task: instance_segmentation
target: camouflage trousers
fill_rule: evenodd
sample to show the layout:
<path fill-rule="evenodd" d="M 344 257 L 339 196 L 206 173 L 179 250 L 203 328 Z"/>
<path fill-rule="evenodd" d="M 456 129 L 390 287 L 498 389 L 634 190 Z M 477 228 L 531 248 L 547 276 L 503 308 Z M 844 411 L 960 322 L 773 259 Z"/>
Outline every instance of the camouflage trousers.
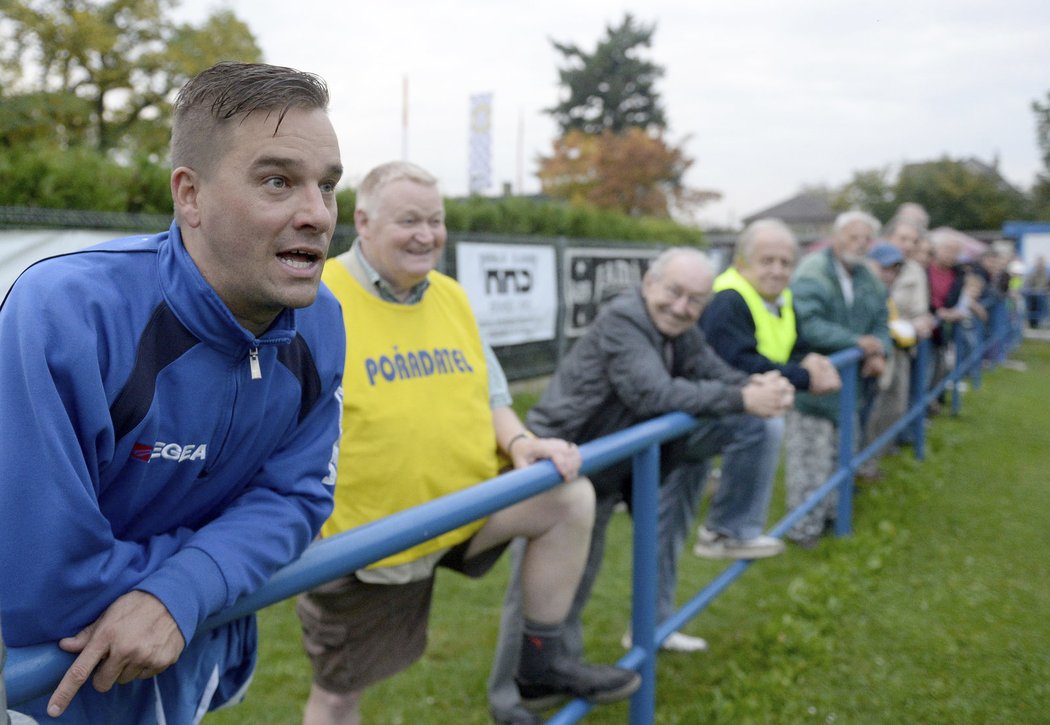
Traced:
<path fill-rule="evenodd" d="M 815 491 L 830 478 L 837 466 L 838 448 L 838 427 L 831 421 L 792 410 L 787 413 L 784 440 L 785 463 L 786 502 L 789 511 L 799 506 Z M 795 541 L 819 537 L 835 520 L 838 496 L 837 491 L 832 491 L 787 533 L 787 537 Z"/>

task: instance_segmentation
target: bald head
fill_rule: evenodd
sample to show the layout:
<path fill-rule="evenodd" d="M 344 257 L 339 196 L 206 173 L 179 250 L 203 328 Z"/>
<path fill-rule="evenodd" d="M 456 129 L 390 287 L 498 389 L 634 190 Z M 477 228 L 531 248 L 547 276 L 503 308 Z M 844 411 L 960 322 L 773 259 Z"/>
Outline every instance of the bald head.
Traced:
<path fill-rule="evenodd" d="M 650 317 L 657 329 L 665 336 L 671 338 L 679 336 L 696 324 L 710 296 L 714 277 L 714 268 L 706 254 L 694 248 L 686 247 L 675 247 L 664 251 L 654 261 L 643 278 L 642 293 Z"/>

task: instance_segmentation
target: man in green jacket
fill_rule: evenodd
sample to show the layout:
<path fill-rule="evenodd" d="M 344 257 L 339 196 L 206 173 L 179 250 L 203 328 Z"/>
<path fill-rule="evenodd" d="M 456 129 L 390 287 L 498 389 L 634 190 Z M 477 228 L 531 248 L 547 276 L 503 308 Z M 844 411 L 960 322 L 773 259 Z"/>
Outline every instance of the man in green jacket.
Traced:
<path fill-rule="evenodd" d="M 887 328 L 886 289 L 862 261 L 880 228 L 879 221 L 865 212 L 851 211 L 838 215 L 834 225 L 831 246 L 803 257 L 796 269 L 791 283 L 800 335 L 810 350 L 827 355 L 850 347 L 859 347 L 864 355 L 860 371 L 861 378 L 877 378 L 884 370 L 887 351 L 892 349 Z M 817 396 L 800 391 L 796 394 L 794 409 L 787 414 L 785 438 L 787 504 L 789 509 L 795 509 L 829 478 L 836 468 L 839 394 Z M 834 521 L 837 501 L 833 493 L 819 504 L 789 532 L 788 537 L 803 546 L 812 547 Z"/>

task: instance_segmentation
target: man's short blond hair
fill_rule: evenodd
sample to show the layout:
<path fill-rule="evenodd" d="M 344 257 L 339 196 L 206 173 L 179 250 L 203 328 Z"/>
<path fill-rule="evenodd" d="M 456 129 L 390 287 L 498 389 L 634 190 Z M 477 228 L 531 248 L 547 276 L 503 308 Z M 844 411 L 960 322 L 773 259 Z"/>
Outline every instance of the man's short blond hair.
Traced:
<path fill-rule="evenodd" d="M 797 238 L 790 228 L 780 219 L 770 217 L 756 220 L 750 223 L 741 233 L 737 240 L 734 252 L 734 264 L 746 264 L 750 262 L 753 244 L 759 233 L 770 232 L 777 234 L 791 243 L 797 257 L 798 247 Z"/>
<path fill-rule="evenodd" d="M 406 180 L 430 187 L 438 187 L 438 179 L 420 166 L 404 161 L 394 161 L 382 164 L 372 169 L 359 184 L 356 194 L 356 209 L 361 210 L 370 217 L 374 216 L 376 212 L 376 201 L 382 189 L 389 184 L 397 181 Z"/>

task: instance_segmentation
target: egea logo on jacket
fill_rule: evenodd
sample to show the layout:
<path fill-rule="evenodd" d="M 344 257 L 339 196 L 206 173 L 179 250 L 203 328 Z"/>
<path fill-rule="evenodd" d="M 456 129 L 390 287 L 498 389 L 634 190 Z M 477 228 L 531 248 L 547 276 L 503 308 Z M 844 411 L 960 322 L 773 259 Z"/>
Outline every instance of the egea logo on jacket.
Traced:
<path fill-rule="evenodd" d="M 167 443 L 158 441 L 151 446 L 147 444 L 139 443 L 134 444 L 131 454 L 132 458 L 146 462 L 158 458 L 177 462 L 201 460 L 206 460 L 207 444 L 183 444 Z"/>

